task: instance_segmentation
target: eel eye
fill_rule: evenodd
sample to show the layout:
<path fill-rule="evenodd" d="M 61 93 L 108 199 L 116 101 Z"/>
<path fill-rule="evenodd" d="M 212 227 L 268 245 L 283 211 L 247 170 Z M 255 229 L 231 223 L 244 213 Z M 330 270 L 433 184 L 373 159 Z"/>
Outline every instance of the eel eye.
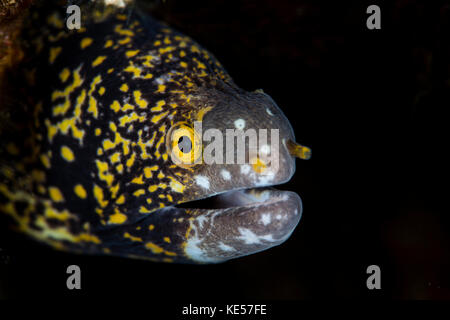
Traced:
<path fill-rule="evenodd" d="M 179 138 L 178 143 L 178 148 L 184 153 L 190 153 L 190 152 L 192 149 L 192 142 L 190 137 L 186 136 L 183 136 Z"/>
<path fill-rule="evenodd" d="M 202 152 L 202 146 L 200 134 L 191 127 L 186 123 L 178 123 L 171 128 L 168 133 L 169 138 L 168 140 L 170 153 L 172 161 L 176 164 L 180 166 L 187 166 L 197 164 L 201 158 Z"/>

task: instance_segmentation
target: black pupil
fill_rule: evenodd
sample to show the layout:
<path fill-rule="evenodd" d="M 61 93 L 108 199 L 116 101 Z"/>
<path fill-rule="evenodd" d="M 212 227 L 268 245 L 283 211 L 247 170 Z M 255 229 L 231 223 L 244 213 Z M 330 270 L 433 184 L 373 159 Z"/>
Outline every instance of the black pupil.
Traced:
<path fill-rule="evenodd" d="M 179 138 L 178 142 L 178 146 L 180 150 L 184 153 L 188 153 L 191 151 L 192 147 L 191 141 L 189 137 L 185 136 L 183 136 Z"/>

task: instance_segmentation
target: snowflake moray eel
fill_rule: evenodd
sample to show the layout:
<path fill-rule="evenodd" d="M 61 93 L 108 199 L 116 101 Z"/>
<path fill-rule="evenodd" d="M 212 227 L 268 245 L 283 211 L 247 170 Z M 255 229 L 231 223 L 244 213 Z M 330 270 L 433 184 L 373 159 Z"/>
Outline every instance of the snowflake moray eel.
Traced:
<path fill-rule="evenodd" d="M 129 11 L 108 6 L 102 9 L 90 10 L 77 31 L 66 28 L 66 6 L 43 0 L 29 9 L 16 38 L 23 57 L 17 70 L 11 77 L 20 91 L 21 102 L 2 114 L 2 125 L 0 131 L 0 210 L 15 229 L 59 250 L 91 254 L 103 254 L 165 262 L 188 263 L 216 263 L 258 252 L 282 243 L 289 237 L 299 222 L 302 212 L 301 200 L 295 192 L 277 190 L 270 187 L 288 181 L 295 172 L 295 157 L 309 158 L 310 149 L 296 143 L 291 125 L 273 100 L 262 91 L 248 92 L 239 88 L 214 56 L 188 37 L 168 27 L 136 9 Z M 262 162 L 239 164 L 199 163 L 192 165 L 176 164 L 170 156 L 178 141 L 168 134 L 174 130 L 184 130 L 184 136 L 191 137 L 194 121 L 202 122 L 202 130 L 215 129 L 223 133 L 228 128 L 279 129 L 279 169 L 273 172 Z M 189 158 L 195 149 L 195 142 L 188 151 L 183 151 Z M 269 152 L 264 144 L 258 152 Z M 202 150 L 209 145 L 205 141 Z"/>

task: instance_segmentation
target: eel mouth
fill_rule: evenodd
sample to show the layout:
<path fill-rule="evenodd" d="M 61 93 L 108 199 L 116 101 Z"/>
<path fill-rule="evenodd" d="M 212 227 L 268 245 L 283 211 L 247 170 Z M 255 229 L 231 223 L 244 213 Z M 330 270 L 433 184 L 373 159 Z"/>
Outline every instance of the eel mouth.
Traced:
<path fill-rule="evenodd" d="M 188 202 L 177 206 L 179 209 L 184 208 L 191 211 L 194 217 L 191 226 L 194 231 L 192 238 L 187 239 L 186 253 L 190 258 L 199 262 L 220 262 L 258 252 L 280 244 L 287 240 L 299 223 L 302 213 L 302 203 L 300 198 L 296 193 L 289 191 L 282 191 L 271 187 L 234 190 L 222 193 L 205 199 Z"/>
<path fill-rule="evenodd" d="M 278 190 L 272 187 L 260 187 L 258 188 L 249 188 L 232 190 L 228 191 L 201 199 L 185 202 L 177 205 L 175 207 L 191 209 L 223 209 L 240 207 L 244 208 L 248 208 L 260 206 L 266 206 L 272 204 L 286 201 L 290 197 L 297 197 L 300 199 L 296 193 L 289 191 L 284 191 Z M 300 214 L 301 212 L 301 200 L 299 203 Z"/>
<path fill-rule="evenodd" d="M 288 239 L 300 221 L 303 209 L 300 197 L 295 192 L 278 190 L 270 186 L 265 187 L 238 189 L 231 190 L 197 200 L 187 202 L 177 205 L 175 209 L 186 213 L 189 217 L 188 231 L 181 235 L 184 240 L 184 252 L 189 259 L 198 263 L 216 263 L 244 256 L 265 250 L 282 243 Z M 308 160 L 312 151 L 308 148 L 288 139 L 286 146 L 288 155 Z M 295 162 L 290 161 L 290 170 L 286 170 L 287 174 L 276 181 L 288 181 L 295 170 Z"/>

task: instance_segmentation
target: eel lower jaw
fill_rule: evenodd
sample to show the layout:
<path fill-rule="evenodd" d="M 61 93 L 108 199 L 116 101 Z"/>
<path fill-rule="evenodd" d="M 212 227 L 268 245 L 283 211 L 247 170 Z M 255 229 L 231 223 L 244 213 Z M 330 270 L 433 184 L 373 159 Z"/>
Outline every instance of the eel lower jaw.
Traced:
<path fill-rule="evenodd" d="M 190 211 L 192 215 L 191 226 L 192 232 L 186 240 L 185 253 L 192 261 L 210 263 L 221 262 L 231 259 L 259 252 L 280 244 L 287 240 L 299 223 L 302 212 L 302 203 L 300 197 L 294 192 L 277 190 L 273 188 L 254 188 L 230 191 L 205 199 L 186 203 L 181 206 L 176 206 L 180 209 L 185 208 Z"/>

